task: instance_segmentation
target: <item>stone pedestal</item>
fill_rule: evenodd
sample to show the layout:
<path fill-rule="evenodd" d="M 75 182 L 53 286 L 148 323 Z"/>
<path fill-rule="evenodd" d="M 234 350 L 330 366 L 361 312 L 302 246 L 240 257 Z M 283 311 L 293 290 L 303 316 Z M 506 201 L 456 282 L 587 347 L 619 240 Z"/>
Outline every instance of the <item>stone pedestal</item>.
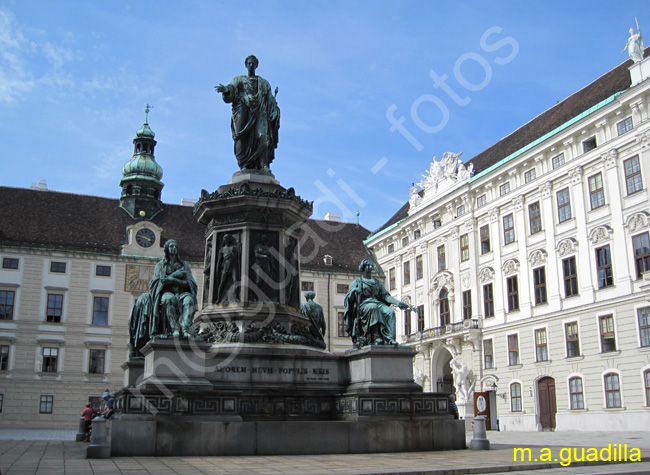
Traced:
<path fill-rule="evenodd" d="M 630 73 L 631 79 L 631 85 L 632 87 L 646 79 L 650 77 L 650 57 L 648 57 L 639 62 L 634 64 L 628 68 Z"/>
<path fill-rule="evenodd" d="M 144 372 L 144 358 L 138 357 L 136 358 L 132 357 L 120 366 L 124 371 L 124 387 L 134 387 L 138 385 L 142 380 Z"/>
<path fill-rule="evenodd" d="M 346 354 L 349 362 L 350 374 L 350 384 L 348 389 L 352 391 L 363 392 L 392 391 L 419 391 L 423 389 L 413 381 L 413 358 L 417 352 L 408 347 L 371 346 L 356 350 L 349 350 Z"/>

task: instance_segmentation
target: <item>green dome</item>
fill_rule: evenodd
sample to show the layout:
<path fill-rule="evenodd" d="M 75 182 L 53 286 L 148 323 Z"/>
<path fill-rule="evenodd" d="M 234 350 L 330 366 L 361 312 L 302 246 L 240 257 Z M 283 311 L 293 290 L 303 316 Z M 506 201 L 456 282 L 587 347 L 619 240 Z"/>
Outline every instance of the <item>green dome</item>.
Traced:
<path fill-rule="evenodd" d="M 146 121 L 141 128 L 136 132 L 136 136 L 139 138 L 148 138 L 152 139 L 155 137 L 155 133 L 150 129 L 149 125 Z"/>
<path fill-rule="evenodd" d="M 145 154 L 135 154 L 131 160 L 124 165 L 122 172 L 124 179 L 133 175 L 148 176 L 161 180 L 163 173 L 162 167 L 158 164 L 152 156 Z"/>

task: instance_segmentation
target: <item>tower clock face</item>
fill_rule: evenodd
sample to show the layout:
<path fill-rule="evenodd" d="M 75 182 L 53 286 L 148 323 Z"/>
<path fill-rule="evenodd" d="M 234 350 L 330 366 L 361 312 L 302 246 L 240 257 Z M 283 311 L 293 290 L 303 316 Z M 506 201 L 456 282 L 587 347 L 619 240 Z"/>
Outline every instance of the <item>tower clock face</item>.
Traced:
<path fill-rule="evenodd" d="M 151 230 L 146 228 L 141 228 L 136 234 L 135 238 L 138 245 L 145 248 L 151 247 L 155 243 L 156 239 L 155 233 Z"/>

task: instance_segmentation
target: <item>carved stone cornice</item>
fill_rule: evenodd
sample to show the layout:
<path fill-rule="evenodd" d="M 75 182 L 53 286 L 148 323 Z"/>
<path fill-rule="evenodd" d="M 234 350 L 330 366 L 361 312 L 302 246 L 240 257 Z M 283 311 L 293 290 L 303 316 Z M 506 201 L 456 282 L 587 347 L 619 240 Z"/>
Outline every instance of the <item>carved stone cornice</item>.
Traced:
<path fill-rule="evenodd" d="M 540 185 L 539 189 L 542 196 L 542 198 L 548 198 L 551 196 L 551 192 L 553 188 L 553 184 L 551 181 L 547 181 L 547 182 Z"/>
<path fill-rule="evenodd" d="M 618 152 L 616 149 L 612 149 L 607 152 L 608 153 L 603 154 L 601 158 L 602 158 L 605 164 L 606 169 L 610 169 L 617 166 Z"/>
<path fill-rule="evenodd" d="M 573 184 L 578 184 L 582 182 L 583 173 L 583 169 L 580 165 L 569 172 L 570 179 Z"/>
<path fill-rule="evenodd" d="M 476 227 L 478 223 L 478 220 L 474 218 L 467 220 L 467 222 L 465 224 L 466 230 L 469 232 L 473 232 Z"/>
<path fill-rule="evenodd" d="M 521 211 L 523 210 L 524 202 L 524 195 L 520 195 L 516 197 L 513 200 L 515 211 Z"/>
<path fill-rule="evenodd" d="M 493 221 L 493 223 L 498 221 L 500 213 L 500 209 L 498 208 L 493 208 L 493 209 L 489 211 L 489 218 L 492 223 Z"/>
<path fill-rule="evenodd" d="M 453 274 L 447 271 L 441 271 L 432 278 L 430 282 L 429 291 L 429 295 L 432 295 L 433 299 L 437 302 L 439 298 L 439 293 L 442 288 L 446 288 L 450 299 L 453 297 L 454 291 L 454 283 Z"/>

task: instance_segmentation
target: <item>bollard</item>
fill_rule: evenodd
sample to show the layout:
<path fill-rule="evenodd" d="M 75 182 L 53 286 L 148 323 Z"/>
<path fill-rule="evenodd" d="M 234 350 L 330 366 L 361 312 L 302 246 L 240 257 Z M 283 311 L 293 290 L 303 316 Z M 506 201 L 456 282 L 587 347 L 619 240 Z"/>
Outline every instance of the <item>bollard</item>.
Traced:
<path fill-rule="evenodd" d="M 108 433 L 109 429 L 107 420 L 103 418 L 97 417 L 92 420 L 92 427 L 91 442 L 87 449 L 86 458 L 109 458 L 111 454 L 110 439 Z"/>
<path fill-rule="evenodd" d="M 473 431 L 473 438 L 470 442 L 470 450 L 488 450 L 490 447 L 490 443 L 486 435 L 486 424 L 485 426 L 486 418 L 483 416 L 478 416 L 474 418 Z"/>
<path fill-rule="evenodd" d="M 84 417 L 81 417 L 80 420 L 79 425 L 78 432 L 76 435 L 76 440 L 77 442 L 82 441 L 84 441 L 86 437 L 85 430 L 85 422 Z"/>

